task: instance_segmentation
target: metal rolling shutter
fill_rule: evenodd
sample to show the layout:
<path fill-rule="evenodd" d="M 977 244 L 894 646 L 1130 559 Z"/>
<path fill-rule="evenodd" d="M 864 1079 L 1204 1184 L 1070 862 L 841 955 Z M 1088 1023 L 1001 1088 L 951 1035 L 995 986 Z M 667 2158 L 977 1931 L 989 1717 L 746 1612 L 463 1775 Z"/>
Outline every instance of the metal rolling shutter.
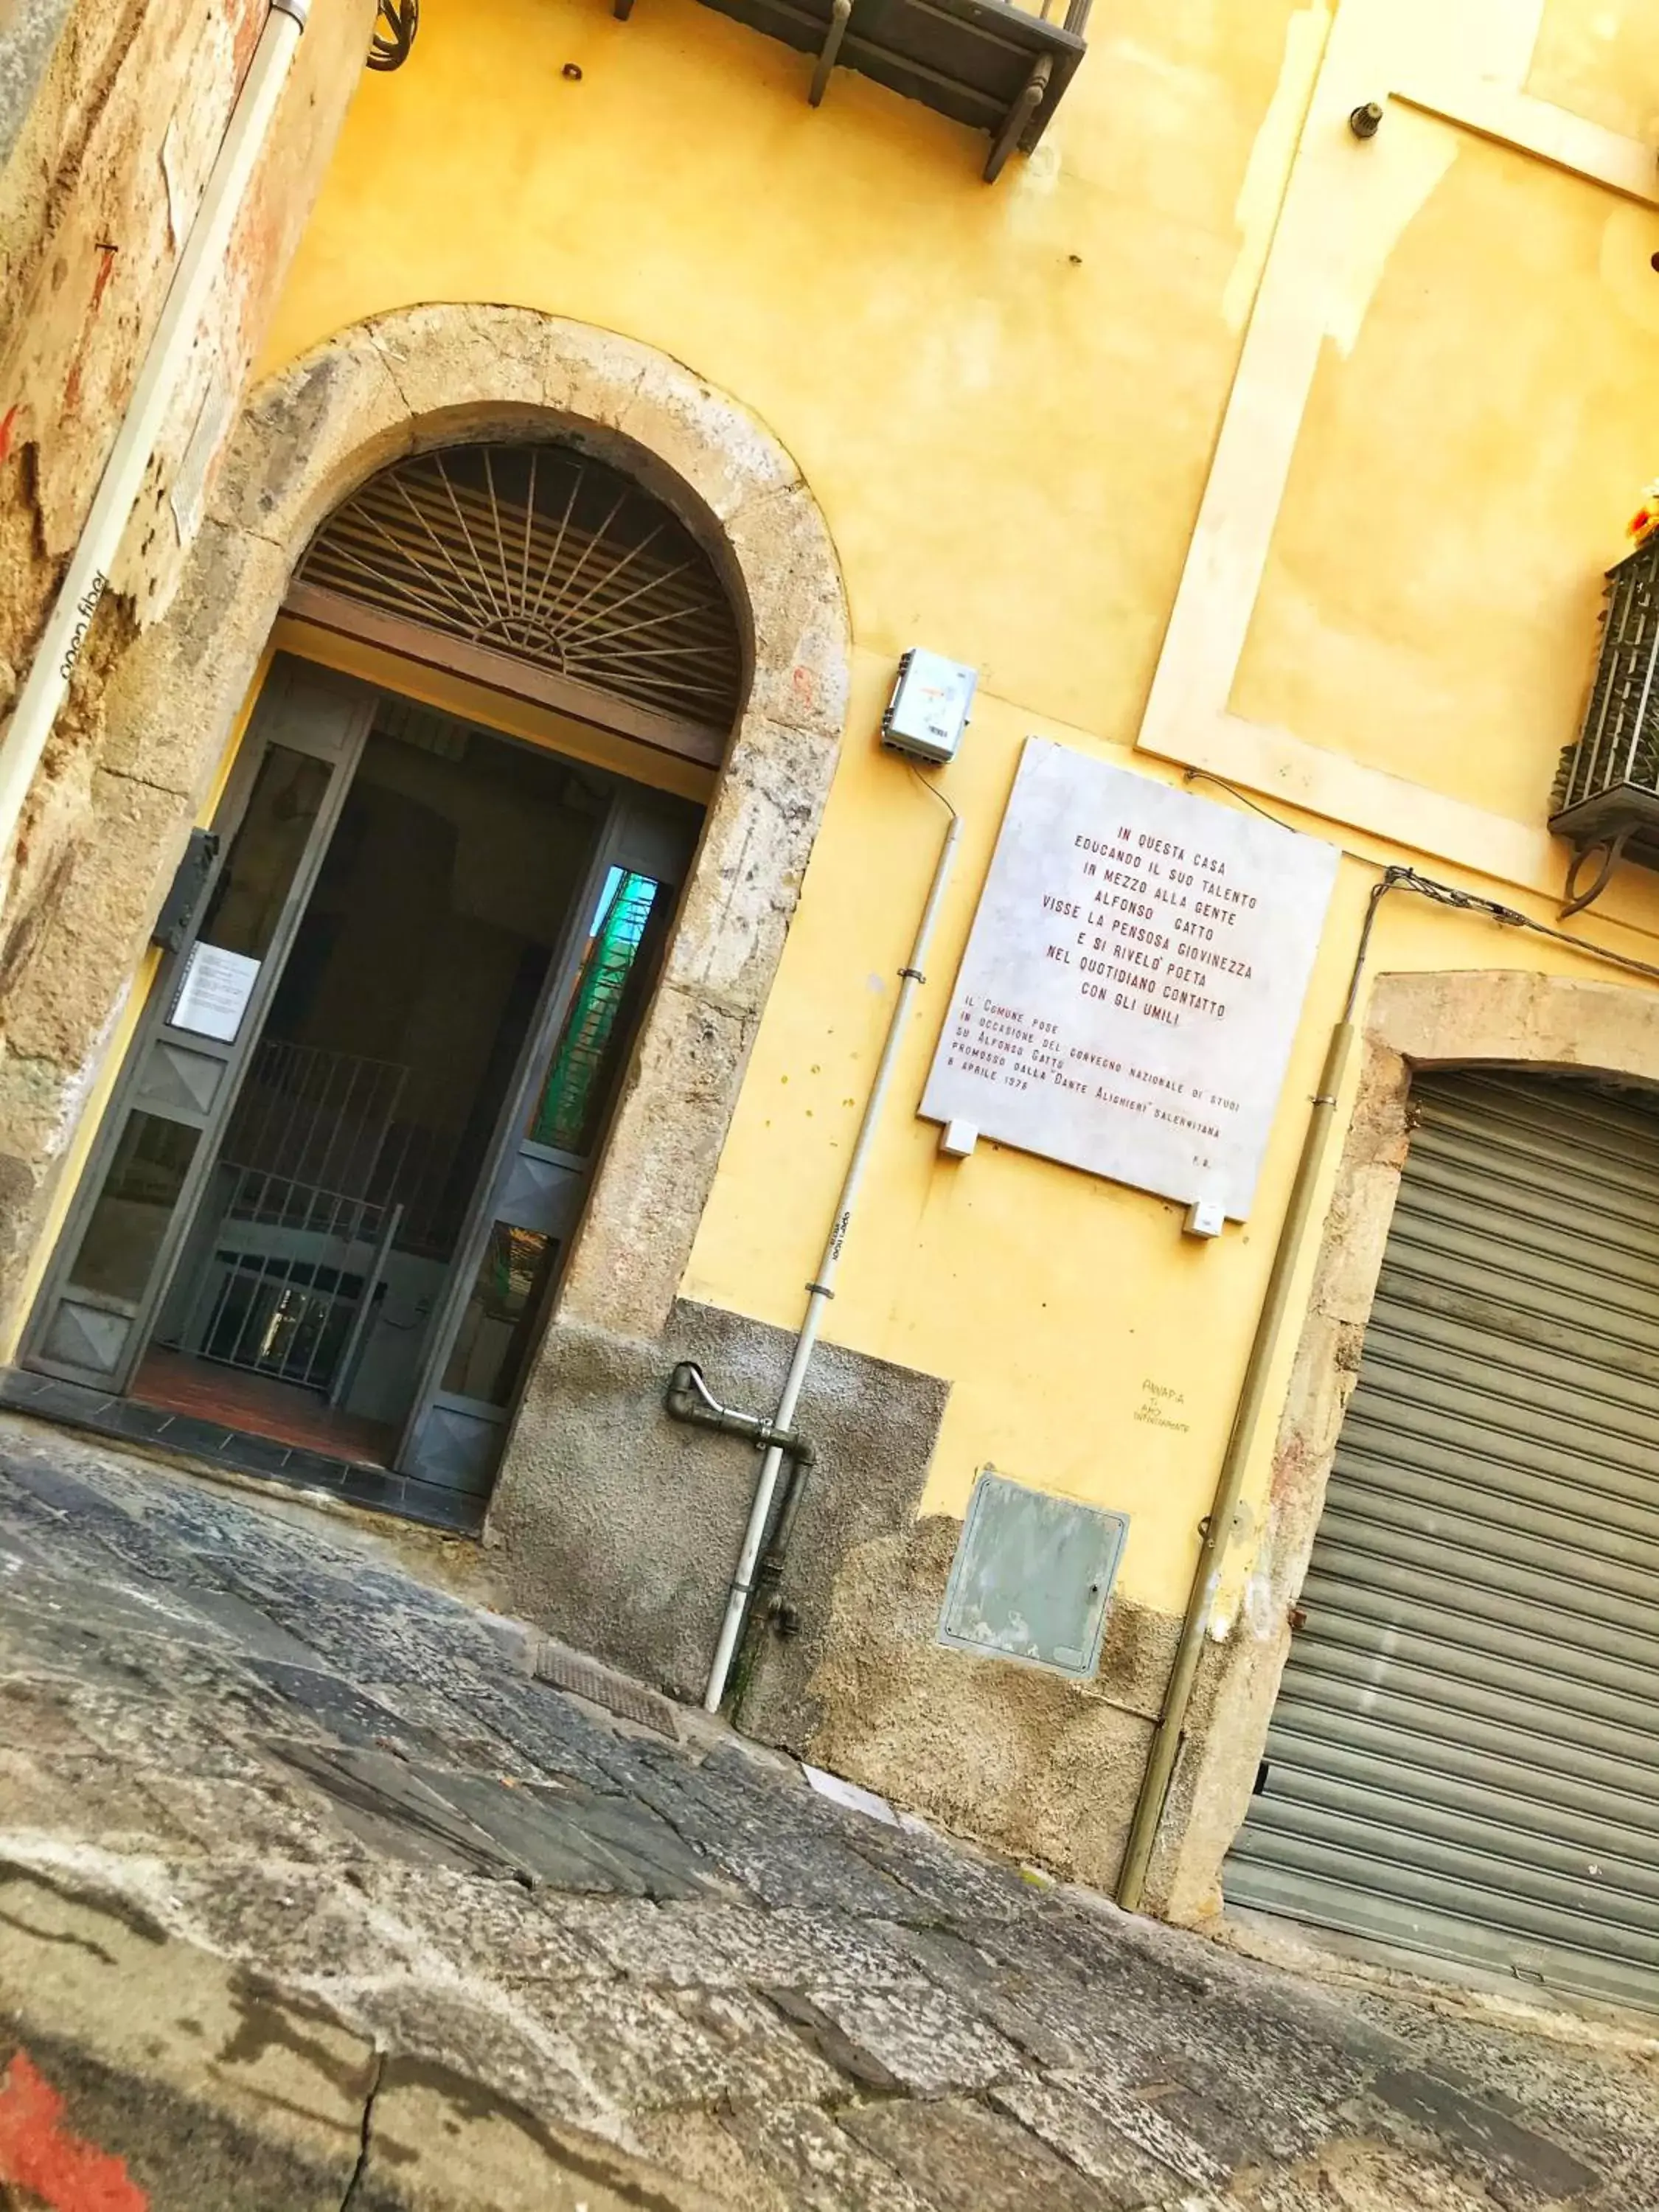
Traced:
<path fill-rule="evenodd" d="M 1585 1082 L 1462 1073 L 1420 1079 L 1413 1093 L 1420 1112 L 1304 1593 L 1307 1625 L 1296 1637 L 1267 1743 L 1267 1775 L 1227 1864 L 1228 1901 L 1621 2002 L 1659 2008 L 1659 1110 Z"/>

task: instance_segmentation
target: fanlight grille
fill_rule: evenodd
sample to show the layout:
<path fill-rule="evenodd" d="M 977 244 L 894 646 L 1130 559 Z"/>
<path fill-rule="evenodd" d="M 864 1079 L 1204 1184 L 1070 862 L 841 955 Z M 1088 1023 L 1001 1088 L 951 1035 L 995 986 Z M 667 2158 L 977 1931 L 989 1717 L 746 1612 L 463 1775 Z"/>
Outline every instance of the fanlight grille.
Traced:
<path fill-rule="evenodd" d="M 708 558 L 673 514 L 624 475 L 567 447 L 545 444 L 458 447 L 399 462 L 374 477 L 335 513 L 302 559 L 298 580 L 650 708 L 726 733 L 739 707 L 742 653 L 732 609 Z"/>

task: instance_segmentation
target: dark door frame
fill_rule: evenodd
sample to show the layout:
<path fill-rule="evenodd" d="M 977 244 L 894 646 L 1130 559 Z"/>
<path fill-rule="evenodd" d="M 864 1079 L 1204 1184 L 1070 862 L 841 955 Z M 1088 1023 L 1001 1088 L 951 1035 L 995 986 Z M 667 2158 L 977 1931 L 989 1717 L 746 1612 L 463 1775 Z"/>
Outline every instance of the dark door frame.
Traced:
<path fill-rule="evenodd" d="M 22 1336 L 19 1364 L 45 1375 L 125 1395 L 156 1328 L 209 1188 L 215 1161 L 381 697 L 404 696 L 280 653 L 260 691 L 214 819 L 221 848 L 190 929 L 160 964 Z M 534 1334 L 545 1325 L 609 1125 L 611 1099 L 589 1152 L 565 1154 L 521 1134 L 546 1072 L 587 950 L 588 927 L 611 870 L 651 874 L 671 905 L 678 899 L 695 848 L 700 807 L 608 770 L 572 763 L 612 785 L 612 797 L 562 928 L 507 1088 L 427 1334 L 413 1397 L 392 1460 L 393 1471 L 471 1493 L 487 1492 L 517 1410 L 519 1392 L 500 1405 L 443 1393 L 440 1384 L 492 1224 L 505 1216 L 557 1237 L 557 1265 L 538 1287 Z M 264 761 L 276 744 L 328 760 L 333 771 L 233 1038 L 206 1039 L 172 1024 L 182 975 L 213 912 L 213 900 Z M 125 1302 L 76 1290 L 70 1277 L 131 1115 L 154 1110 L 165 1078 L 165 1116 L 200 1133 L 140 1299 Z M 110 1364 L 94 1369 L 55 1351 L 68 1308 L 119 1340 Z M 487 732 L 506 744 L 527 743 L 504 732 Z M 441 1451 L 431 1433 L 438 1424 L 449 1431 Z"/>

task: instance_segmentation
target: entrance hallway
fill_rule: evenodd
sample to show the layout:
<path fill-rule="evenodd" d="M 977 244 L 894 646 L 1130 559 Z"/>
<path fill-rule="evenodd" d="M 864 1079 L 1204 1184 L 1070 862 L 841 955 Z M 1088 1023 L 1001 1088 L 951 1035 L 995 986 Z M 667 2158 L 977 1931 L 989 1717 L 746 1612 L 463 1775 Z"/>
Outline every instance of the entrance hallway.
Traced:
<path fill-rule="evenodd" d="M 234 1404 L 217 1411 L 211 1398 L 191 1405 L 177 1370 L 161 1386 L 168 1399 L 113 1394 L 97 1387 L 17 1368 L 0 1369 L 0 1407 L 58 1425 L 65 1431 L 164 1456 L 234 1479 L 272 1483 L 313 1498 L 390 1515 L 453 1534 L 476 1537 L 483 1525 L 486 1499 L 347 1454 L 357 1439 L 334 1435 L 328 1449 L 282 1434 L 271 1407 Z M 283 1405 L 283 1417 L 295 1413 L 291 1398 Z M 190 1362 L 185 1370 L 195 1381 L 201 1372 Z"/>
<path fill-rule="evenodd" d="M 491 1144 L 560 938 L 587 874 L 606 797 L 565 762 L 390 698 L 379 708 L 284 963 L 155 1336 L 134 1384 L 137 1395 L 344 1456 L 392 1460 Z M 234 902 L 259 859 L 245 830 L 226 872 Z"/>
<path fill-rule="evenodd" d="M 253 1432 L 286 1444 L 348 1458 L 355 1463 L 379 1468 L 390 1466 L 398 1437 L 395 1426 L 353 1419 L 332 1410 L 312 1391 L 277 1380 L 191 1358 L 160 1347 L 148 1352 L 135 1378 L 131 1395 L 146 1405 L 222 1423 L 232 1429 Z"/>

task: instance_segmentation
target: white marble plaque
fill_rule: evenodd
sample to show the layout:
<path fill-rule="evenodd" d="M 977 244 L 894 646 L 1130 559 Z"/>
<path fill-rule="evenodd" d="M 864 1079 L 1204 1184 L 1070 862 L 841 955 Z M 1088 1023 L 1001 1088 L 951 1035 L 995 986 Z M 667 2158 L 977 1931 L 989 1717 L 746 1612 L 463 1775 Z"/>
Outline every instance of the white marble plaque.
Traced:
<path fill-rule="evenodd" d="M 921 1106 L 924 1118 L 968 1122 L 983 1136 L 1182 1201 L 1215 1200 L 1232 1219 L 1248 1216 L 1337 868 L 1337 848 L 1036 737 L 1027 741 Z"/>

